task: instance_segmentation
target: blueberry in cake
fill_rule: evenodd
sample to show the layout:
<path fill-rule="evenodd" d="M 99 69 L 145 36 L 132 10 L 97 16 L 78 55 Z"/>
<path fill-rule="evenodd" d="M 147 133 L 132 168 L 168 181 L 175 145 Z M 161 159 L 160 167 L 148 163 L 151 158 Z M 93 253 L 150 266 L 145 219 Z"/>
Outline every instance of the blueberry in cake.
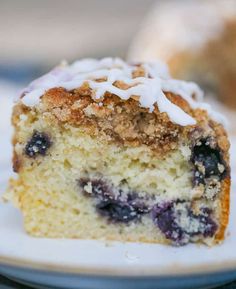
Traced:
<path fill-rule="evenodd" d="M 100 60 L 88 59 L 77 61 L 71 65 L 63 64 L 30 84 L 24 91 L 14 107 L 12 120 L 15 130 L 13 141 L 14 148 L 13 167 L 18 176 L 10 181 L 10 187 L 4 198 L 11 201 L 23 212 L 25 230 L 33 236 L 57 238 L 85 238 L 126 241 L 162 243 L 180 246 L 192 242 L 200 242 L 213 245 L 223 240 L 228 221 L 230 180 L 229 155 L 229 141 L 223 125 L 224 119 L 202 101 L 202 91 L 193 83 L 175 80 L 169 76 L 167 68 L 161 63 L 146 63 L 130 64 L 118 59 L 107 58 Z"/>
<path fill-rule="evenodd" d="M 235 59 L 236 41 L 236 0 L 210 0 L 188 1 L 189 0 L 177 1 L 172 0 L 159 3 L 154 8 L 143 25 L 144 28 L 139 32 L 134 41 L 130 53 L 130 60 L 140 60 L 161 59 L 169 64 L 171 74 L 177 78 L 188 80 L 193 80 L 203 87 L 206 92 L 217 97 L 231 108 L 236 108 L 236 100 L 235 96 L 236 84 L 236 63 Z"/>

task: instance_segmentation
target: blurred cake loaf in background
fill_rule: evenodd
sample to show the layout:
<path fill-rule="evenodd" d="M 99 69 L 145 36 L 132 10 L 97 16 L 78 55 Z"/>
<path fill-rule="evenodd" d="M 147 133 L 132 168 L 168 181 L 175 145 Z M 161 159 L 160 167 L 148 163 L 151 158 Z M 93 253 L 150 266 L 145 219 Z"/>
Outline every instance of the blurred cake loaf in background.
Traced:
<path fill-rule="evenodd" d="M 161 59 L 168 63 L 172 75 L 177 78 L 196 81 L 203 88 L 208 95 L 213 95 L 229 107 L 236 109 L 236 57 L 235 53 L 236 49 L 236 0 L 224 0 L 184 1 L 171 1 L 159 2 L 154 8 L 148 16 L 141 30 L 137 35 L 132 44 L 128 58 L 134 61 L 138 59 L 144 61 L 156 59 Z"/>

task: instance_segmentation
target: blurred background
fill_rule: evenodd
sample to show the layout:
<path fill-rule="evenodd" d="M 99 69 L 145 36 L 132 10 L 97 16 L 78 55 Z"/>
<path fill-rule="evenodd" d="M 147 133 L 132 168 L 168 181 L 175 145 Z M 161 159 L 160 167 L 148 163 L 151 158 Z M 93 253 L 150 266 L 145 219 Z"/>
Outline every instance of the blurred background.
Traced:
<path fill-rule="evenodd" d="M 107 0 L 41 0 L 0 0 L 0 79 L 14 82 L 19 84 L 23 84 L 28 82 L 57 64 L 65 58 L 70 62 L 78 58 L 89 57 L 119 56 L 124 58 L 134 34 L 139 30 L 142 21 L 148 11 L 155 1 L 153 0 L 119 0 L 117 1 Z"/>

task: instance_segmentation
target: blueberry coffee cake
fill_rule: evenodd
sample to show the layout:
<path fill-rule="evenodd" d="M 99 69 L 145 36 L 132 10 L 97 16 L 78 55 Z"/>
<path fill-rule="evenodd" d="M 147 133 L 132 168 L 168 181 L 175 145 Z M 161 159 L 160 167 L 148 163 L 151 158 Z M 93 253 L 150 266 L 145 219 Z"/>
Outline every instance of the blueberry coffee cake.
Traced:
<path fill-rule="evenodd" d="M 206 92 L 217 97 L 231 108 L 236 108 L 236 100 L 235 96 L 236 84 L 236 62 L 235 58 L 236 44 L 236 0 L 204 0 L 194 1 L 184 0 L 180 1 L 170 0 L 158 4 L 152 11 L 145 22 L 142 29 L 138 34 L 132 46 L 130 53 L 130 59 L 147 60 L 159 58 L 167 62 L 170 68 L 171 74 L 175 77 L 187 80 L 194 80 L 203 87 Z"/>
<path fill-rule="evenodd" d="M 31 83 L 24 91 L 14 107 L 12 120 L 15 130 L 13 141 L 14 148 L 13 167 L 18 176 L 10 181 L 10 187 L 4 198 L 11 201 L 23 212 L 25 230 L 33 236 L 57 238 L 76 238 L 142 242 L 165 243 L 179 246 L 192 242 L 200 242 L 213 245 L 223 240 L 229 213 L 230 170 L 229 165 L 229 143 L 224 127 L 224 118 L 212 110 L 210 106 L 202 101 L 202 93 L 196 84 L 172 79 L 169 75 L 167 68 L 161 63 L 127 63 L 117 58 L 105 58 L 101 60 L 90 59 L 80 60 L 70 65 L 63 63 L 47 74 Z"/>

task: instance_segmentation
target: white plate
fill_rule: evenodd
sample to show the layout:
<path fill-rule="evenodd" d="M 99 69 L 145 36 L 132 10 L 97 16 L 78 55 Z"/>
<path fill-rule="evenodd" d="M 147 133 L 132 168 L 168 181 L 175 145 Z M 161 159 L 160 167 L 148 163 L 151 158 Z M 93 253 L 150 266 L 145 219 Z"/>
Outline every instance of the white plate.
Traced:
<path fill-rule="evenodd" d="M 20 212 L 10 205 L 0 204 L 0 273 L 4 274 L 11 278 L 36 285 L 49 285 L 53 288 L 114 288 L 158 288 L 186 288 L 212 286 L 236 279 L 236 229 L 235 225 L 236 215 L 236 173 L 235 175 L 231 197 L 232 206 L 229 226 L 226 240 L 222 245 L 211 248 L 192 244 L 178 248 L 154 244 L 118 243 L 108 243 L 100 241 L 80 240 L 39 239 L 28 236 L 24 231 Z M 4 133 L 0 131 L 1 140 L 0 145 L 0 191 L 4 190 L 11 172 L 10 165 L 9 130 L 4 128 Z"/>

